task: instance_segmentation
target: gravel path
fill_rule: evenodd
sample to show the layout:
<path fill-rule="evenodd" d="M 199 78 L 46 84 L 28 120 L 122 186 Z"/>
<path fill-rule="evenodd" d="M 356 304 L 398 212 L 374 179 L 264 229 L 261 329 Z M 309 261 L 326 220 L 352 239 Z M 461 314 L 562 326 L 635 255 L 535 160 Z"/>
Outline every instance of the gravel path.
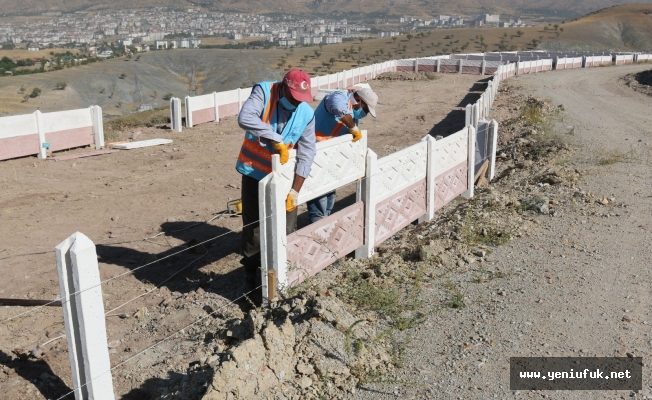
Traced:
<path fill-rule="evenodd" d="M 470 279 L 454 281 L 464 294 L 466 307 L 458 309 L 445 308 L 433 313 L 423 325 L 405 334 L 406 344 L 405 367 L 380 383 L 368 384 L 355 394 L 358 399 L 418 398 L 465 399 L 500 398 L 547 398 L 564 399 L 652 397 L 650 369 L 644 366 L 643 390 L 637 393 L 623 392 L 542 391 L 514 392 L 509 390 L 509 356 L 624 356 L 628 353 L 646 358 L 652 354 L 652 305 L 649 287 L 651 283 L 652 175 L 649 155 L 652 138 L 651 98 L 624 86 L 621 77 L 650 67 L 634 66 L 555 72 L 514 78 L 509 82 L 536 96 L 551 99 L 554 105 L 564 105 L 556 130 L 570 133 L 578 148 L 569 164 L 586 172 L 573 189 L 593 194 L 597 198 L 614 198 L 610 205 L 597 209 L 583 206 L 563 208 L 555 217 L 539 215 L 532 217 L 526 234 L 494 250 L 483 265 L 486 269 L 506 271 L 506 277 L 479 284 Z M 426 288 L 423 301 L 437 302 L 436 290 L 432 289 L 432 298 Z"/>

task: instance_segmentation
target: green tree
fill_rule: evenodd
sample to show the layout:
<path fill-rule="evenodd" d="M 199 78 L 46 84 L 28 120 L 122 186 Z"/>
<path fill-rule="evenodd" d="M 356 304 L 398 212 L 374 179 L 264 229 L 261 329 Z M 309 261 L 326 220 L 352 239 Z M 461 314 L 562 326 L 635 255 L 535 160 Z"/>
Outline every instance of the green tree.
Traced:
<path fill-rule="evenodd" d="M 408 41 L 412 41 L 410 40 L 414 37 L 413 36 L 412 34 L 407 34 L 407 37 Z"/>
<path fill-rule="evenodd" d="M 163 95 L 162 98 L 165 101 L 169 101 L 173 96 L 173 94 L 171 93 L 167 93 Z"/>
<path fill-rule="evenodd" d="M 397 39 L 398 38 L 394 36 L 393 38 L 392 36 L 392 41 L 395 43 Z"/>
<path fill-rule="evenodd" d="M 41 89 L 37 87 L 34 87 L 29 97 L 34 98 L 38 97 L 41 93 Z"/>
<path fill-rule="evenodd" d="M 127 77 L 126 73 L 122 73 L 119 77 L 119 79 L 125 79 Z"/>

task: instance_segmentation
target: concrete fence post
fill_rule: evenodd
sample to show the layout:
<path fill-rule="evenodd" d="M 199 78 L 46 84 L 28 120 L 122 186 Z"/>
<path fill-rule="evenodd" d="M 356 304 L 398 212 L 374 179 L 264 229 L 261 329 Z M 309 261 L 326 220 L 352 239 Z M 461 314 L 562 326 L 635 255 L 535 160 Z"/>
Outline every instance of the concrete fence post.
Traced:
<path fill-rule="evenodd" d="M 40 144 L 38 158 L 43 159 L 47 158 L 47 149 L 49 146 L 47 142 L 46 142 L 44 126 L 42 117 L 42 113 L 38 110 L 34 112 L 34 114 L 36 119 L 38 135 Z"/>
<path fill-rule="evenodd" d="M 241 89 L 241 88 L 238 87 L 237 91 L 238 103 L 238 113 L 239 113 L 242 107 Z"/>
<path fill-rule="evenodd" d="M 459 73 L 462 74 L 463 70 L 464 61 L 465 60 L 461 59 L 459 61 Z"/>
<path fill-rule="evenodd" d="M 418 56 L 415 60 L 414 64 L 415 72 L 418 72 L 419 70 L 419 61 Z"/>
<path fill-rule="evenodd" d="M 182 132 L 182 125 L 181 104 L 181 100 L 173 96 L 170 100 L 171 125 L 172 130 L 176 132 Z"/>
<path fill-rule="evenodd" d="M 94 243 L 80 232 L 76 232 L 55 248 L 57 267 L 69 356 L 71 364 L 73 387 L 76 400 L 115 400 L 114 395 L 107 342 L 104 307 L 102 299 L 101 284 L 96 251 Z"/>
<path fill-rule="evenodd" d="M 91 116 L 92 120 L 92 126 L 94 137 L 94 141 L 96 150 L 100 149 L 105 146 L 103 127 L 102 107 L 95 105 L 90 107 Z"/>
<path fill-rule="evenodd" d="M 519 75 L 520 73 L 520 61 L 518 61 L 516 62 L 515 75 Z"/>
<path fill-rule="evenodd" d="M 476 129 L 472 126 L 468 126 L 468 139 L 467 143 L 468 147 L 467 162 L 467 190 L 463 192 L 461 196 L 467 199 L 473 198 L 474 194 L 474 188 L 475 166 L 475 153 L 476 133 Z"/>
<path fill-rule="evenodd" d="M 489 133 L 490 135 L 489 141 L 490 145 L 490 158 L 489 175 L 488 180 L 490 181 L 494 178 L 495 174 L 496 157 L 498 137 L 498 124 L 496 120 L 492 120 Z"/>
<path fill-rule="evenodd" d="M 479 124 L 480 114 L 480 110 L 479 105 L 480 104 L 476 103 L 473 105 L 472 114 L 472 121 L 471 126 L 473 126 L 473 128 L 477 130 L 478 122 Z"/>
<path fill-rule="evenodd" d="M 214 103 L 215 117 L 215 122 L 219 122 L 220 121 L 219 108 L 219 101 L 220 97 L 218 92 L 213 92 Z"/>
<path fill-rule="evenodd" d="M 441 70 L 441 59 L 437 59 L 436 62 L 436 72 L 438 72 L 438 74 Z"/>
<path fill-rule="evenodd" d="M 375 234 L 376 198 L 376 189 L 380 179 L 374 172 L 377 161 L 377 154 L 370 149 L 367 149 L 367 153 L 365 159 L 365 178 L 358 182 L 356 197 L 356 201 L 362 201 L 364 204 L 364 236 L 363 245 L 355 250 L 355 259 L 370 258 L 374 253 Z"/>
<path fill-rule="evenodd" d="M 465 112 L 465 127 L 467 127 L 471 124 L 472 120 L 472 104 L 467 104 Z"/>
<path fill-rule="evenodd" d="M 185 103 L 186 123 L 186 127 L 191 128 L 193 127 L 192 119 L 191 102 L 191 97 L 187 96 L 185 98 Z"/>
<path fill-rule="evenodd" d="M 483 58 L 481 62 L 481 75 L 485 75 L 486 65 L 485 59 Z"/>

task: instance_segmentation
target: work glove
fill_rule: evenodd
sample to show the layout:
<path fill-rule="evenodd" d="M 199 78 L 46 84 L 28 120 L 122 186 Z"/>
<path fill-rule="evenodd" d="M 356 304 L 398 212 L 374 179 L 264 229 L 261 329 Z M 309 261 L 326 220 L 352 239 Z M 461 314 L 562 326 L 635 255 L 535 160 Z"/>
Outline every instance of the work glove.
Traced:
<path fill-rule="evenodd" d="M 274 143 L 273 146 L 280 156 L 280 162 L 283 166 L 289 159 L 289 152 L 288 145 L 283 143 Z"/>
<path fill-rule="evenodd" d="M 349 134 L 350 132 L 353 136 L 352 142 L 355 142 L 361 139 L 362 137 L 362 132 L 358 127 L 357 125 L 352 128 L 349 128 Z"/>
<path fill-rule="evenodd" d="M 292 212 L 296 209 L 298 200 L 298 196 L 299 194 L 296 190 L 292 189 L 291 190 L 288 195 L 286 201 L 286 211 L 288 212 Z"/>

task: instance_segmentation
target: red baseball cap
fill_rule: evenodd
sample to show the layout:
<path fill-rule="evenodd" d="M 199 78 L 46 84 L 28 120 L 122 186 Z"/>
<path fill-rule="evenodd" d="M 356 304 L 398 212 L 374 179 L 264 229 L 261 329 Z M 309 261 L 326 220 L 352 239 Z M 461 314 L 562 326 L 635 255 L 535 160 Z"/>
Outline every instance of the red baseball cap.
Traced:
<path fill-rule="evenodd" d="M 289 88 L 294 99 L 303 102 L 312 102 L 313 98 L 311 92 L 311 85 L 310 76 L 305 71 L 298 69 L 292 69 L 287 72 L 284 78 L 284 81 Z"/>

